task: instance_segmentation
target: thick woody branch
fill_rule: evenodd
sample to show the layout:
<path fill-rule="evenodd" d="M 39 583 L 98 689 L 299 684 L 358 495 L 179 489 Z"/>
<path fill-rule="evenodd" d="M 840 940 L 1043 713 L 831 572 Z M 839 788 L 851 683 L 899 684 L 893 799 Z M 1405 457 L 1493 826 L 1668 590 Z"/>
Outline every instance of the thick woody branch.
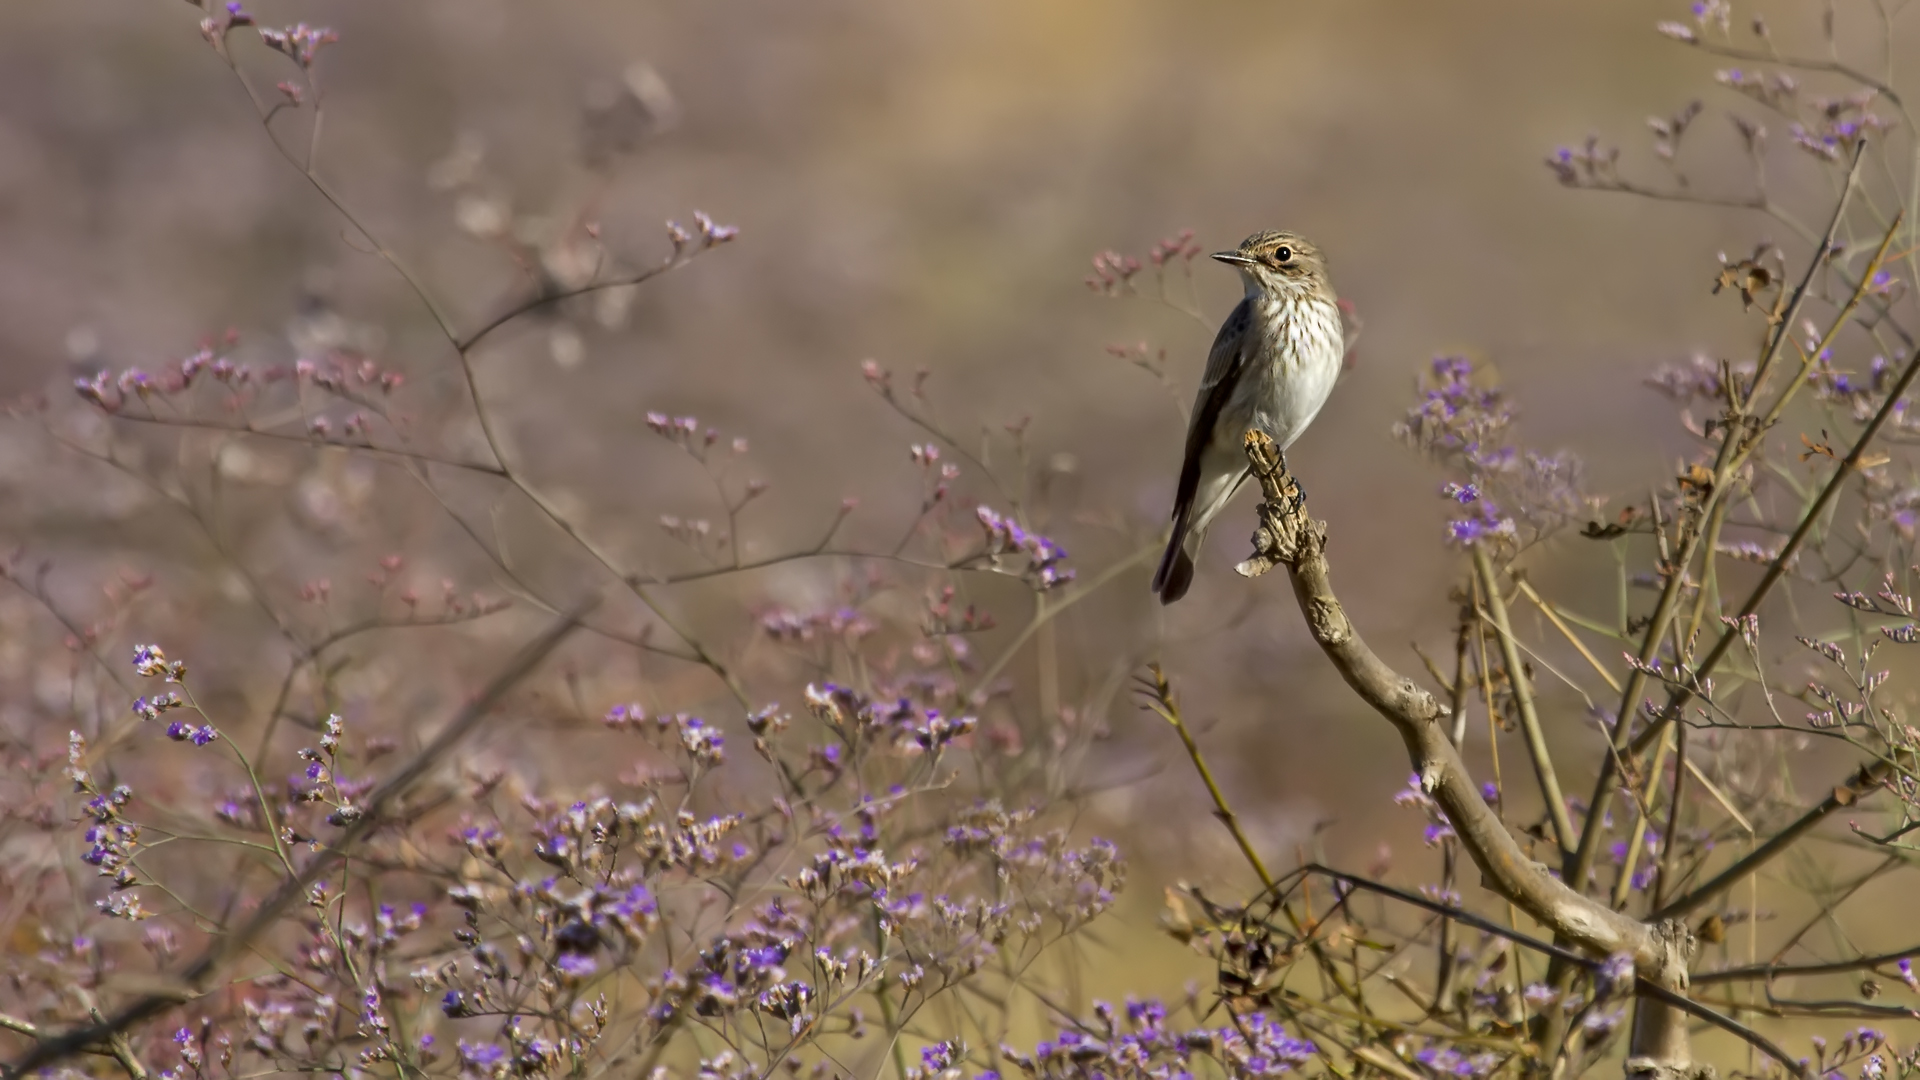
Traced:
<path fill-rule="evenodd" d="M 1642 975 L 1664 982 L 1677 957 L 1650 927 L 1577 892 L 1550 874 L 1546 866 L 1528 857 L 1484 800 L 1448 735 L 1445 710 L 1429 693 L 1382 661 L 1359 637 L 1332 589 L 1324 550 L 1325 526 L 1309 518 L 1299 506 L 1298 490 L 1270 438 L 1255 430 L 1247 434 L 1247 453 L 1265 498 L 1253 556 L 1237 569 L 1252 577 L 1284 564 L 1312 635 L 1350 687 L 1400 733 L 1423 789 L 1440 805 L 1489 889 L 1510 901 L 1565 940 L 1596 954 L 1631 953 Z M 1683 959 L 1675 983 L 1684 987 Z"/>
<path fill-rule="evenodd" d="M 1552 944 L 1423 896 L 1317 864 L 1306 864 L 1294 872 L 1299 875 L 1318 874 L 1349 886 L 1373 892 L 1490 935 L 1521 945 L 1574 967 L 1598 973 L 1601 963 L 1573 953 Z M 1789 1056 L 1783 1049 L 1747 1025 L 1640 975 L 1635 984 L 1635 992 L 1673 1010 L 1725 1030 L 1766 1054 L 1800 1080 L 1812 1080 L 1803 1062 Z M 1635 1075 L 1701 1078 L 1705 1070 L 1672 1067 L 1663 1074 L 1656 1063 L 1648 1064 L 1648 1055 L 1642 1053 L 1639 1067 L 1629 1060 L 1629 1073 Z"/>

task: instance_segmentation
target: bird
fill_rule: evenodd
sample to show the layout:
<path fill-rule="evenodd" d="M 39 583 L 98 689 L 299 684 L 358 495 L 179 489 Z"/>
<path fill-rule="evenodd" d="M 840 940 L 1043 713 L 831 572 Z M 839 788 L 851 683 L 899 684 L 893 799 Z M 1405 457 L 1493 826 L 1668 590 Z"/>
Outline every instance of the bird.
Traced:
<path fill-rule="evenodd" d="M 1151 586 L 1163 604 L 1171 604 L 1187 593 L 1208 528 L 1250 473 L 1242 442 L 1247 431 L 1258 427 L 1283 451 L 1302 434 L 1328 399 L 1343 366 L 1344 338 L 1341 314 L 1322 251 L 1304 238 L 1287 231 L 1262 231 L 1247 238 L 1234 250 L 1215 253 L 1210 257 L 1239 270 L 1245 295 L 1223 323 L 1213 343 L 1193 406 L 1172 513 L 1172 531 Z"/>

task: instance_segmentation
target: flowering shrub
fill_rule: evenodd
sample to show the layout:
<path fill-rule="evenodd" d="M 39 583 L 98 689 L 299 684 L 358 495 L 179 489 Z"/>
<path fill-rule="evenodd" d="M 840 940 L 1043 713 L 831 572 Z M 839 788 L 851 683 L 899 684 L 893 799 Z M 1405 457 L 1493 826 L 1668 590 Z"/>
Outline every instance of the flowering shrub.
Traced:
<path fill-rule="evenodd" d="M 1517 447 L 1509 441 L 1515 418 L 1510 401 L 1498 386 L 1476 382 L 1475 365 L 1464 357 L 1435 358 L 1421 398 L 1393 430 L 1406 443 L 1464 479 L 1446 482 L 1442 493 L 1462 507 L 1466 515 L 1448 522 L 1448 538 L 1456 544 L 1517 543 L 1521 538 L 1520 523 L 1500 509 L 1502 505 L 1513 507 L 1524 521 L 1528 541 L 1539 540 L 1591 510 L 1595 502 L 1580 491 L 1581 464 L 1565 452 L 1551 455 Z"/>

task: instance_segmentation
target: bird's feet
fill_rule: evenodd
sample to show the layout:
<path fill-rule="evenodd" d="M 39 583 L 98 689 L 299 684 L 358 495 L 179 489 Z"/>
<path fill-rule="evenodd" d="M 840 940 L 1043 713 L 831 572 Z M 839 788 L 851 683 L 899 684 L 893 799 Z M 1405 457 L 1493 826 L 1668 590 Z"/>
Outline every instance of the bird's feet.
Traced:
<path fill-rule="evenodd" d="M 1287 479 L 1292 489 L 1292 496 L 1289 502 L 1290 511 L 1297 514 L 1304 512 L 1306 497 L 1304 486 L 1290 470 L 1283 449 L 1278 454 L 1278 460 L 1281 472 Z"/>

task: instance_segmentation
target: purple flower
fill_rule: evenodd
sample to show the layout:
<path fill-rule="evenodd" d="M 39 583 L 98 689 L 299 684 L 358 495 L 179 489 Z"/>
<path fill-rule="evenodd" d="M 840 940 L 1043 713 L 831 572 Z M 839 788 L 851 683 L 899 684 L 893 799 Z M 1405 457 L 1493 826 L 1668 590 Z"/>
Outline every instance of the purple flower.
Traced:
<path fill-rule="evenodd" d="M 1635 974 L 1635 963 L 1631 954 L 1622 952 L 1614 954 L 1601 964 L 1594 975 L 1597 996 L 1605 998 L 1630 991 Z"/>
<path fill-rule="evenodd" d="M 1165 1020 L 1166 1009 L 1160 1002 L 1151 1000 L 1143 1002 L 1129 997 L 1125 1009 L 1128 1020 L 1134 1027 L 1150 1030 L 1157 1030 Z"/>
<path fill-rule="evenodd" d="M 1475 516 L 1448 521 L 1448 537 L 1453 543 L 1463 546 L 1469 546 L 1480 541 L 1506 539 L 1515 535 L 1516 527 L 1512 518 L 1502 516 L 1491 502 L 1483 500 L 1478 503 L 1480 513 Z"/>
<path fill-rule="evenodd" d="M 1561 526 L 1588 504 L 1580 489 L 1581 467 L 1575 458 L 1524 450 L 1510 442 L 1515 413 L 1500 388 L 1484 384 L 1472 363 L 1461 357 L 1435 357 L 1417 400 L 1393 430 L 1400 439 L 1439 464 L 1465 475 L 1442 486 L 1442 494 L 1458 505 L 1474 507 L 1474 512 L 1448 523 L 1451 540 L 1459 545 L 1513 537 L 1522 522 L 1539 534 Z M 1571 165 L 1559 159 L 1551 162 L 1566 181 L 1578 181 Z M 1503 513 L 1492 496 L 1514 512 Z"/>
<path fill-rule="evenodd" d="M 924 1047 L 921 1052 L 923 1067 L 929 1073 L 936 1073 L 951 1067 L 959 1056 L 964 1053 L 964 1045 L 954 1040 L 949 1040 Z"/>
<path fill-rule="evenodd" d="M 179 682 L 183 680 L 186 670 L 185 663 L 178 661 L 169 662 L 161 648 L 153 644 L 136 645 L 133 661 L 136 673 L 144 677 L 163 677 L 169 682 Z"/>
<path fill-rule="evenodd" d="M 506 1060 L 506 1051 L 495 1043 L 470 1043 L 461 1039 L 457 1044 L 459 1055 L 462 1060 L 470 1065 L 487 1069 Z"/>
<path fill-rule="evenodd" d="M 986 549 L 983 554 L 993 566 L 998 567 L 1002 555 L 1025 554 L 1028 565 L 1018 573 L 1039 591 L 1043 592 L 1072 581 L 1076 573 L 1060 564 L 1068 557 L 1065 549 L 1047 537 L 1026 530 L 1013 520 L 999 514 L 986 505 L 976 507 L 976 516 L 986 535 Z"/>
<path fill-rule="evenodd" d="M 775 968 L 785 961 L 787 954 L 786 946 L 779 944 L 773 944 L 746 950 L 742 955 L 747 964 L 753 968 L 763 970 Z"/>

